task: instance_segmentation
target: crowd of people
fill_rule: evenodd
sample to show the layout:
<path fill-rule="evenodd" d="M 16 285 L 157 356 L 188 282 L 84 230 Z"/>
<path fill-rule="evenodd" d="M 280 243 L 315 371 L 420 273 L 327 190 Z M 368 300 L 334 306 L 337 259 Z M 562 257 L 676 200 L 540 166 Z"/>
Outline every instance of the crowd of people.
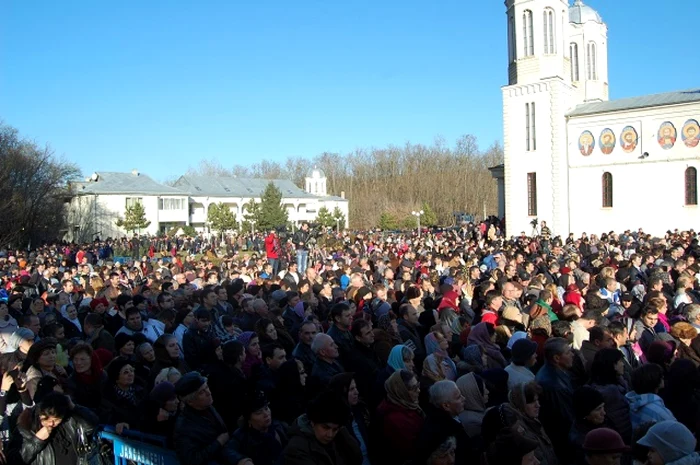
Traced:
<path fill-rule="evenodd" d="M 343 232 L 308 255 L 309 226 L 302 227 L 290 241 L 295 256 L 284 258 L 277 235 L 270 231 L 259 244 L 260 252 L 208 254 L 153 253 L 116 263 L 109 243 L 49 245 L 32 251 L 0 250 L 0 463 L 42 465 L 110 462 L 95 433 L 101 428 L 113 428 L 119 434 L 134 430 L 163 437 L 183 465 L 427 465 L 472 464 L 495 465 L 613 465 L 617 464 L 700 465 L 696 436 L 700 430 L 700 248 L 695 231 L 670 231 L 661 238 L 640 231 L 556 238 L 544 224 L 538 236 L 501 237 L 492 225 L 484 223 L 422 233 Z"/>

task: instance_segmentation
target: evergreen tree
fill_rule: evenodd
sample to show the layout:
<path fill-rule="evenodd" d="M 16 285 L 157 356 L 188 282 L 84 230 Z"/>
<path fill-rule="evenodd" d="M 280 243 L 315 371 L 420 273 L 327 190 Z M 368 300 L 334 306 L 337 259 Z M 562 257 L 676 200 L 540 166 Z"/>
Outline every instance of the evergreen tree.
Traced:
<path fill-rule="evenodd" d="M 426 227 L 431 226 L 437 226 L 438 222 L 437 216 L 434 211 L 427 202 L 423 202 L 422 206 L 423 214 L 420 219 L 421 227 L 426 226 Z"/>
<path fill-rule="evenodd" d="M 417 218 L 413 215 L 409 215 L 407 216 L 401 220 L 400 224 L 401 228 L 406 229 L 416 229 L 418 225 Z"/>
<path fill-rule="evenodd" d="M 152 223 L 146 219 L 145 210 L 141 202 L 137 202 L 133 205 L 126 208 L 124 219 L 119 218 L 116 222 L 117 226 L 124 229 L 128 232 L 136 232 L 140 233 L 140 230 L 148 227 Z"/>
<path fill-rule="evenodd" d="M 227 206 L 221 202 L 217 204 L 211 204 L 209 207 L 207 218 L 211 229 L 222 235 L 228 230 L 236 229 L 237 224 L 235 215 L 228 206 Z"/>
<path fill-rule="evenodd" d="M 397 218 L 393 215 L 387 212 L 383 212 L 380 216 L 378 226 L 383 230 L 393 230 L 398 228 L 398 222 Z"/>
<path fill-rule="evenodd" d="M 288 213 L 282 203 L 282 192 L 275 186 L 273 182 L 269 182 L 261 198 L 260 207 L 260 215 L 258 225 L 258 230 L 270 230 L 287 224 L 288 220 Z"/>
<path fill-rule="evenodd" d="M 325 228 L 331 227 L 335 226 L 335 221 L 334 217 L 326 206 L 320 208 L 317 214 L 316 222 Z"/>
<path fill-rule="evenodd" d="M 260 203 L 255 202 L 255 199 L 252 199 L 244 205 L 245 212 L 243 215 L 244 220 L 242 225 L 245 232 L 249 232 L 253 230 L 253 225 L 255 225 L 255 230 L 259 230 L 260 217 L 261 213 Z"/>
<path fill-rule="evenodd" d="M 335 224 L 334 224 L 337 228 L 338 230 L 345 227 L 346 219 L 344 214 L 337 205 L 334 209 L 332 216 Z"/>

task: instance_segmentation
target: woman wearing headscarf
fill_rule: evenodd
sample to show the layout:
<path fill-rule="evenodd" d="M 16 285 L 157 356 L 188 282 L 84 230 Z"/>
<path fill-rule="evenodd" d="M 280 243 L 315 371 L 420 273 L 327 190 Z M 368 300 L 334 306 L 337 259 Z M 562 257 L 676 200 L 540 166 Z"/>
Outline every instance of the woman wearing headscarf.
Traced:
<path fill-rule="evenodd" d="M 480 346 L 486 359 L 485 369 L 503 368 L 507 365 L 506 361 L 501 352 L 500 348 L 495 342 L 495 328 L 491 324 L 482 322 L 474 326 L 471 330 L 468 339 L 468 345 L 476 344 Z"/>
<path fill-rule="evenodd" d="M 541 387 L 535 382 L 531 382 L 517 385 L 511 390 L 508 397 L 510 404 L 518 414 L 520 423 L 523 427 L 521 434 L 531 440 L 538 444 L 534 454 L 541 464 L 546 465 L 556 465 L 559 463 L 550 440 L 538 418 L 540 409 L 539 396 L 542 391 Z"/>
<path fill-rule="evenodd" d="M 73 338 L 83 338 L 83 332 L 82 325 L 78 317 L 78 312 L 76 306 L 70 302 L 69 304 L 65 304 L 60 308 L 61 317 L 58 322 L 63 325 L 65 333 L 65 339 L 69 340 Z"/>
<path fill-rule="evenodd" d="M 391 465 L 401 465 L 413 458 L 415 454 L 415 444 L 425 419 L 425 415 L 419 405 L 420 384 L 414 372 L 406 370 L 397 370 L 385 381 L 386 397 L 377 407 L 373 438 L 383 446 L 377 448 L 377 454 L 376 463 Z"/>
<path fill-rule="evenodd" d="M 437 331 L 431 331 L 424 339 L 427 356 L 423 365 L 423 375 L 435 382 L 445 379 L 455 381 L 457 377 L 457 371 L 455 363 L 450 357 L 447 350 L 449 345 L 449 342 L 444 335 Z"/>
<path fill-rule="evenodd" d="M 413 372 L 415 367 L 414 362 L 414 353 L 410 348 L 404 345 L 396 345 L 390 351 L 386 366 L 378 372 L 373 388 L 370 407 L 374 409 L 386 397 L 385 384 L 386 380 L 397 370 L 407 370 Z"/>
<path fill-rule="evenodd" d="M 260 344 L 258 336 L 253 331 L 245 331 L 236 339 L 245 347 L 246 357 L 242 367 L 243 372 L 247 378 L 250 378 L 253 372 L 253 369 L 262 365 L 262 358 Z"/>
<path fill-rule="evenodd" d="M 464 409 L 459 415 L 459 419 L 467 435 L 474 441 L 480 441 L 481 435 L 481 428 L 487 405 L 489 396 L 489 392 L 482 378 L 472 373 L 468 373 L 457 379 L 456 383 L 464 399 Z"/>

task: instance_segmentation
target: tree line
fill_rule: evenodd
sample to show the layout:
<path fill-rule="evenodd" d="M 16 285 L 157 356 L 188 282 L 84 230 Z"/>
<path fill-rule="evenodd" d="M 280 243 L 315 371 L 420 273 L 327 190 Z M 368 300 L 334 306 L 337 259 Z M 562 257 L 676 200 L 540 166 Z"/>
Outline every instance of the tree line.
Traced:
<path fill-rule="evenodd" d="M 438 138 L 430 145 L 408 143 L 401 147 L 359 149 L 346 154 L 325 152 L 313 158 L 289 157 L 284 162 L 264 161 L 247 166 L 237 164 L 227 167 L 218 162 L 202 161 L 187 171 L 191 175 L 249 177 L 271 179 L 291 179 L 297 186 L 302 186 L 311 168 L 318 167 L 326 173 L 329 194 L 339 196 L 342 192 L 349 200 L 349 220 L 351 228 L 368 228 L 380 226 L 415 227 L 418 219 L 410 213 L 416 210 L 429 211 L 436 225 L 452 225 L 454 212 L 489 216 L 497 213 L 497 188 L 487 168 L 503 163 L 503 149 L 499 142 L 495 142 L 485 150 L 481 150 L 474 135 L 463 135 L 451 147 L 442 138 Z M 420 223 L 427 226 L 434 223 L 423 217 Z"/>

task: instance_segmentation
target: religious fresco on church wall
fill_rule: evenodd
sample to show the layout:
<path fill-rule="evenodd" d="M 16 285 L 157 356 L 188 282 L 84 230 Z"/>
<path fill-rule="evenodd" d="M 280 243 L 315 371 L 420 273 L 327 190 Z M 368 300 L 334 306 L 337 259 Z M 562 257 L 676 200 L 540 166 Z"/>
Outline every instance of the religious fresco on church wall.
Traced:
<path fill-rule="evenodd" d="M 682 139 L 684 143 L 687 147 L 692 148 L 697 147 L 700 142 L 700 126 L 697 120 L 693 119 L 690 119 L 685 122 L 681 132 Z"/>
<path fill-rule="evenodd" d="M 586 130 L 587 131 L 583 131 L 579 137 L 578 144 L 580 153 L 584 156 L 588 156 L 592 153 L 595 146 L 595 139 L 593 135 L 590 131 Z"/>
<path fill-rule="evenodd" d="M 626 153 L 631 153 L 636 149 L 638 141 L 638 134 L 635 128 L 631 126 L 625 126 L 620 134 L 620 143 L 622 150 Z"/>
<path fill-rule="evenodd" d="M 599 139 L 600 147 L 602 153 L 608 155 L 612 153 L 615 147 L 616 143 L 616 138 L 614 133 L 611 128 L 606 128 L 601 131 Z"/>
<path fill-rule="evenodd" d="M 666 121 L 661 124 L 658 131 L 657 136 L 658 142 L 662 149 L 667 150 L 671 149 L 675 144 L 677 136 L 677 132 L 675 127 L 670 121 Z"/>

